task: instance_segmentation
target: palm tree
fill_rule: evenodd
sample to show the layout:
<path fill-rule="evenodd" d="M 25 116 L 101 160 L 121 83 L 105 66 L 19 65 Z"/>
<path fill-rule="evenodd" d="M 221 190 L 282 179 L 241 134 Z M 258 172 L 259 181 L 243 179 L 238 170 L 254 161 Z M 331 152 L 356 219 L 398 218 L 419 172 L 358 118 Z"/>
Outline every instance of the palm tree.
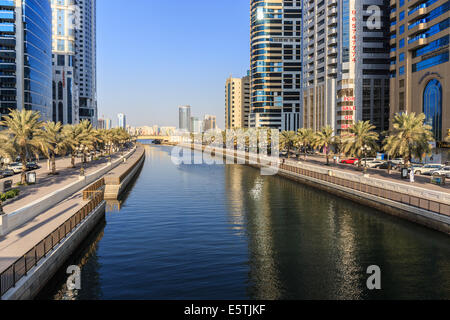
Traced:
<path fill-rule="evenodd" d="M 75 168 L 75 160 L 82 141 L 85 139 L 83 135 L 85 134 L 81 125 L 67 125 L 62 129 L 62 133 L 65 137 L 71 156 L 71 164 L 72 168 Z"/>
<path fill-rule="evenodd" d="M 405 166 L 409 166 L 412 158 L 414 157 L 422 159 L 424 155 L 427 155 L 431 153 L 432 149 L 430 142 L 434 141 L 433 135 L 430 126 L 424 124 L 426 116 L 423 114 L 416 115 L 415 113 L 402 113 L 400 114 L 396 114 L 393 120 L 392 130 L 389 131 L 389 136 L 384 141 L 384 149 L 390 157 L 394 157 L 399 156 L 403 158 Z"/>
<path fill-rule="evenodd" d="M 11 145 L 17 152 L 20 157 L 22 165 L 21 184 L 26 184 L 27 157 L 41 147 L 42 139 L 42 123 L 40 120 L 40 113 L 34 111 L 22 109 L 21 111 L 15 110 L 10 110 L 10 114 L 3 117 L 4 121 L 0 121 L 0 125 L 6 127 L 6 130 L 2 131 L 3 139 L 6 138 L 10 141 Z"/>
<path fill-rule="evenodd" d="M 66 155 L 68 149 L 70 144 L 67 138 L 62 132 L 63 125 L 59 122 L 57 123 L 48 121 L 44 124 L 42 137 L 45 138 L 41 142 L 41 149 L 46 156 L 51 159 L 51 175 L 57 175 L 56 166 L 55 155 Z"/>
<path fill-rule="evenodd" d="M 367 156 L 367 151 L 374 151 L 378 149 L 378 145 L 377 142 L 379 138 L 379 134 L 374 131 L 375 126 L 371 125 L 370 121 L 360 121 L 350 127 L 348 134 L 344 136 L 342 140 L 343 146 L 343 152 L 348 155 L 358 157 L 358 167 L 360 167 L 362 158 Z"/>
<path fill-rule="evenodd" d="M 287 156 L 289 159 L 290 155 L 290 151 L 294 148 L 296 140 L 296 136 L 295 132 L 291 131 L 284 131 L 281 133 L 280 140 L 280 146 L 282 150 L 286 150 L 287 152 Z"/>
<path fill-rule="evenodd" d="M 324 148 L 326 151 L 326 157 L 327 165 L 329 165 L 329 158 L 330 148 L 333 144 L 335 140 L 334 131 L 332 127 L 328 125 L 328 126 L 322 128 L 321 131 L 316 132 L 313 144 L 313 146 L 317 147 L 321 149 Z"/>
<path fill-rule="evenodd" d="M 87 163 L 87 152 L 88 152 L 93 149 L 95 141 L 98 139 L 94 135 L 94 130 L 89 120 L 84 120 L 79 123 L 83 132 L 82 136 L 81 134 L 80 148 L 82 152 L 83 156 L 83 163 Z"/>
<path fill-rule="evenodd" d="M 314 138 L 314 131 L 310 128 L 299 128 L 297 132 L 297 144 L 296 142 L 297 147 L 303 149 L 304 156 L 304 160 L 306 160 L 307 154 L 307 150 L 310 149 L 312 142 L 313 144 Z"/>

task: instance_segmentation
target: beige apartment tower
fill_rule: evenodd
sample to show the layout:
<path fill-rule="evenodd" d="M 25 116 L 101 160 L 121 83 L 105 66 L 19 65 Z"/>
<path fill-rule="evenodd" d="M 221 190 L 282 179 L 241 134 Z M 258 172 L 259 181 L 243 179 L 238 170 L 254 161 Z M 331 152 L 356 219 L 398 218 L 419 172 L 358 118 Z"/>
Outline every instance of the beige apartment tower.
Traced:
<path fill-rule="evenodd" d="M 250 76 L 246 76 L 242 78 L 235 78 L 231 77 L 227 79 L 225 87 L 225 125 L 226 129 L 232 129 L 249 128 L 250 98 Z"/>
<path fill-rule="evenodd" d="M 426 117 L 426 123 L 432 126 L 434 135 L 438 146 L 442 143 L 450 127 L 450 71 L 449 52 L 450 22 L 450 2 L 446 0 L 430 0 L 426 1 L 418 0 L 391 0 L 390 5 L 390 84 L 391 90 L 390 94 L 391 120 L 398 112 L 413 112 L 417 114 L 424 113 Z"/>

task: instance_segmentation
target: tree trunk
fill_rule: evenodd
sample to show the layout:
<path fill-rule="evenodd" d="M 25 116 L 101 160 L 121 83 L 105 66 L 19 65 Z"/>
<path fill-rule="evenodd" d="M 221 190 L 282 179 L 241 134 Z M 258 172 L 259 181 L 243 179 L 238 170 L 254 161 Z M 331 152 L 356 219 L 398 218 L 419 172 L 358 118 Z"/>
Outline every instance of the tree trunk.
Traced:
<path fill-rule="evenodd" d="M 22 165 L 21 182 L 21 184 L 25 184 L 26 182 L 26 169 L 27 171 L 26 163 L 27 165 L 26 153 L 22 153 L 20 154 Z"/>
<path fill-rule="evenodd" d="M 52 170 L 52 174 L 55 175 L 56 173 L 56 166 L 55 155 L 53 152 L 51 158 Z"/>
<path fill-rule="evenodd" d="M 72 168 L 75 168 L 75 156 L 73 152 L 71 155 L 71 162 Z"/>

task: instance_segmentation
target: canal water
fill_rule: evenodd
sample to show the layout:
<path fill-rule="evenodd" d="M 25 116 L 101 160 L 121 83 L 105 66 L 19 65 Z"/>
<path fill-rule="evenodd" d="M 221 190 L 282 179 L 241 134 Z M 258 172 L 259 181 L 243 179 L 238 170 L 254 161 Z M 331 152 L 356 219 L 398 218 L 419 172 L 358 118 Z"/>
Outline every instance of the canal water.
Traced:
<path fill-rule="evenodd" d="M 121 203 L 110 203 L 105 220 L 38 297 L 40 299 L 450 299 L 450 238 L 445 235 L 277 176 L 261 176 L 259 170 L 242 165 L 174 165 L 170 158 L 171 146 L 147 146 L 145 163 L 140 174 L 128 191 Z M 65 270 L 69 264 L 81 265 L 81 290 L 68 291 L 65 284 L 67 277 Z M 381 290 L 367 290 L 367 267 L 377 265 L 381 270 Z"/>

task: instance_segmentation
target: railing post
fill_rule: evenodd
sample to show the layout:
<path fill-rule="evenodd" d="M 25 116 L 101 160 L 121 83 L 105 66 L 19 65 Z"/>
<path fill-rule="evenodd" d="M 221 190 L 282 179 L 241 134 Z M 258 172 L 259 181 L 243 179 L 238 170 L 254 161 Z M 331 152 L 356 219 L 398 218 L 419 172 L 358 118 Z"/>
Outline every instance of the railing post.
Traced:
<path fill-rule="evenodd" d="M 15 267 L 15 262 L 13 265 L 13 286 L 14 288 L 16 284 L 16 280 Z"/>

